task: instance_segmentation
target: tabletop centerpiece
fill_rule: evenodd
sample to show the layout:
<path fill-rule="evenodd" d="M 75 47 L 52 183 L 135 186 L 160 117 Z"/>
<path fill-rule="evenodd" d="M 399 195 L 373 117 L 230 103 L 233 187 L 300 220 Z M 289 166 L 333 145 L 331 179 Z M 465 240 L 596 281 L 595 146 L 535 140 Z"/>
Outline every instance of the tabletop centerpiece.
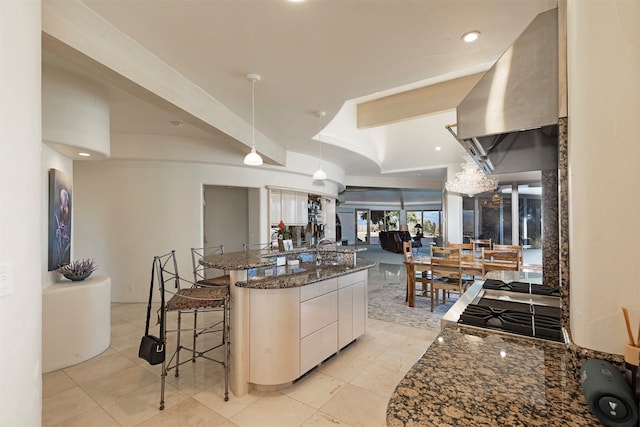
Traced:
<path fill-rule="evenodd" d="M 61 274 L 66 278 L 72 281 L 81 281 L 87 278 L 98 268 L 93 259 L 79 259 L 60 267 L 55 271 Z"/>
<path fill-rule="evenodd" d="M 292 241 L 290 238 L 290 232 L 287 230 L 283 220 L 280 220 L 278 227 L 277 235 L 278 239 L 278 249 L 282 252 L 286 250 L 292 250 Z"/>

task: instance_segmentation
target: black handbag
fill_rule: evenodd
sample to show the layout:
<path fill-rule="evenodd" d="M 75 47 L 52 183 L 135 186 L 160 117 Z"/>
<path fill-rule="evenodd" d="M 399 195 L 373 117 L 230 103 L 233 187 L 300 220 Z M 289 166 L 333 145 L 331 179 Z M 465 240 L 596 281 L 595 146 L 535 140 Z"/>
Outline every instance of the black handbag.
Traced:
<path fill-rule="evenodd" d="M 152 266 L 149 299 L 147 310 L 147 314 L 145 331 L 145 335 L 142 337 L 139 349 L 139 357 L 145 360 L 151 365 L 156 365 L 165 362 L 164 323 L 164 293 L 162 288 L 161 290 L 160 329 L 160 338 L 149 334 L 149 327 L 152 301 L 155 266 L 155 258 Z"/>

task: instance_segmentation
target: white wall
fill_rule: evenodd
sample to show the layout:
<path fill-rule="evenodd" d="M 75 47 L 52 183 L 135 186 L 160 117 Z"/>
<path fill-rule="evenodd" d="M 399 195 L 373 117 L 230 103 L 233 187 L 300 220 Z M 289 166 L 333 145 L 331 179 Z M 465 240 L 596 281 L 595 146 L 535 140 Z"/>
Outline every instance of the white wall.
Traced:
<path fill-rule="evenodd" d="M 216 165 L 179 161 L 108 160 L 95 162 L 74 162 L 74 187 L 75 199 L 74 240 L 76 256 L 91 257 L 98 263 L 101 273 L 112 277 L 112 300 L 116 302 L 139 302 L 147 300 L 152 257 L 176 249 L 179 272 L 191 272 L 190 248 L 202 241 L 202 220 L 201 193 L 203 185 L 249 187 L 250 203 L 249 224 L 253 227 L 257 223 L 260 227 L 258 243 L 268 241 L 269 228 L 266 222 L 268 205 L 266 185 L 285 186 L 291 187 L 293 182 L 301 191 L 314 192 L 313 181 L 310 176 L 304 177 L 297 173 L 281 170 L 240 166 Z M 237 239 L 240 245 L 245 239 L 241 237 Z M 155 152 L 162 152 L 161 147 L 156 147 Z M 254 208 L 258 199 L 260 204 L 258 209 Z"/>
<path fill-rule="evenodd" d="M 42 401 L 41 362 L 42 311 L 41 262 L 42 234 L 41 195 L 43 191 L 41 179 L 41 104 L 40 81 L 41 58 L 40 1 L 0 1 L 0 123 L 0 247 L 0 266 L 6 278 L 3 285 L 11 284 L 11 293 L 0 297 L 0 418 L 0 426 L 40 426 Z"/>
<path fill-rule="evenodd" d="M 640 265 L 637 261 L 640 233 L 638 185 L 640 181 L 640 139 L 638 135 L 638 115 L 640 111 L 640 45 L 640 2 L 623 0 L 595 1 L 569 0 L 568 8 L 569 199 L 571 298 L 570 307 L 572 335 L 577 345 L 601 351 L 620 354 L 627 339 L 621 307 L 632 309 L 633 324 L 636 331 L 640 314 Z"/>

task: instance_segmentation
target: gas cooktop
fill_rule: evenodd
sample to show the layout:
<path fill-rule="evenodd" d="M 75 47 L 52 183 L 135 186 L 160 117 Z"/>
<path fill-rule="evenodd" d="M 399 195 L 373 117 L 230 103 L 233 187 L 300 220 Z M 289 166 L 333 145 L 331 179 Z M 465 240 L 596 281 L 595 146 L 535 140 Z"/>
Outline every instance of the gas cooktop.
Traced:
<path fill-rule="evenodd" d="M 506 283 L 500 280 L 488 279 L 483 284 L 483 289 L 510 291 L 520 293 L 527 293 L 539 295 L 560 296 L 560 289 L 545 285 L 533 284 L 525 282 L 514 281 Z"/>
<path fill-rule="evenodd" d="M 506 283 L 499 280 L 487 279 L 483 284 L 482 289 L 460 315 L 458 319 L 459 324 L 468 325 L 511 333 L 529 337 L 564 342 L 561 323 L 561 314 L 559 290 L 553 287 L 522 282 L 512 282 Z"/>

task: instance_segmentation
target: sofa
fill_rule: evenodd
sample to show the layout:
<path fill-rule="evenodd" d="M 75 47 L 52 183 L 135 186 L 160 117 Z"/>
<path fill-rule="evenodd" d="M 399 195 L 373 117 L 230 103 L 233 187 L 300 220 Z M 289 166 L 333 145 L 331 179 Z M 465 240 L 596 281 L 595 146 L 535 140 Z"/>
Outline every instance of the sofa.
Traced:
<path fill-rule="evenodd" d="M 407 231 L 380 231 L 379 234 L 380 243 L 383 249 L 389 251 L 397 253 L 402 253 L 402 245 L 403 241 L 411 241 L 412 239 L 410 233 Z"/>

